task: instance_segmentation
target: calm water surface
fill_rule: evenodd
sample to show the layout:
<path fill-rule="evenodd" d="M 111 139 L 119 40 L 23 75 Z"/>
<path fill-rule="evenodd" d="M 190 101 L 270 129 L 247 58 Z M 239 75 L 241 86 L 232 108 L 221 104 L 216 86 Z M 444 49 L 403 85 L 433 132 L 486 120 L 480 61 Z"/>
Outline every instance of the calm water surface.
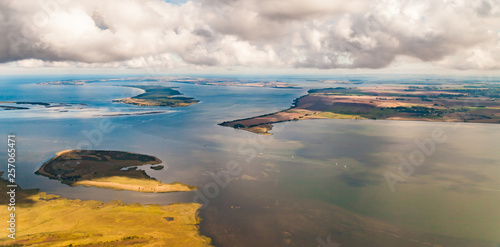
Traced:
<path fill-rule="evenodd" d="M 13 111 L 0 111 L 0 134 L 16 133 L 18 142 L 18 183 L 24 188 L 39 188 L 44 191 L 70 198 L 147 203 L 202 202 L 206 206 L 199 212 L 202 218 L 201 231 L 219 246 L 423 246 L 500 246 L 500 240 L 500 127 L 496 125 L 390 121 L 312 120 L 277 124 L 269 137 L 218 126 L 219 122 L 269 113 L 289 107 L 294 99 L 306 93 L 309 87 L 330 86 L 301 80 L 289 80 L 303 85 L 304 89 L 280 89 L 203 86 L 169 83 L 164 85 L 178 87 L 181 92 L 202 102 L 185 108 L 173 108 L 162 114 L 138 116 L 94 117 L 96 113 L 145 111 L 140 107 L 111 103 L 112 99 L 128 97 L 138 94 L 140 90 L 112 85 L 138 84 L 144 82 L 127 82 L 99 83 L 82 86 L 41 86 L 34 83 L 61 78 L 14 77 L 0 79 L 0 101 L 37 101 L 55 103 L 86 103 L 84 108 L 50 114 L 41 110 Z M 179 181 L 201 187 L 196 198 L 194 193 L 147 194 L 94 188 L 70 187 L 34 174 L 39 167 L 59 151 L 78 147 L 87 142 L 94 149 L 129 151 L 157 156 L 165 163 L 166 169 L 159 171 L 143 168 L 152 176 L 164 182 Z M 448 138 L 442 143 L 436 143 L 431 153 L 425 154 L 423 164 L 416 167 L 409 177 L 395 185 L 392 193 L 384 176 L 387 172 L 398 174 L 399 157 L 407 158 L 420 147 L 415 143 L 429 139 L 437 129 Z M 242 169 L 228 177 L 221 175 L 229 163 Z M 105 133 L 97 132 L 102 121 L 110 121 L 113 131 Z M 0 159 L 6 159 L 5 149 L 0 149 Z M 153 106 L 147 110 L 159 110 Z"/>

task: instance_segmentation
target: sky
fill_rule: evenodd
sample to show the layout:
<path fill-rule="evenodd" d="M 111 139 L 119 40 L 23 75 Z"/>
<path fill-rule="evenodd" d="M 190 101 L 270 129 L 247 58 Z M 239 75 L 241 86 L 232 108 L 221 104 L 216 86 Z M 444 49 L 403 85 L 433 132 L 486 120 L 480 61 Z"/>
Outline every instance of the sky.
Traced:
<path fill-rule="evenodd" d="M 35 73 L 140 73 L 145 74 L 178 73 L 251 73 L 290 74 L 369 73 L 451 74 L 487 74 L 500 75 L 500 0 L 352 0 L 348 1 L 328 0 L 221 0 L 170 1 L 152 0 L 26 0 L 20 1 L 0 0 L 0 74 Z"/>

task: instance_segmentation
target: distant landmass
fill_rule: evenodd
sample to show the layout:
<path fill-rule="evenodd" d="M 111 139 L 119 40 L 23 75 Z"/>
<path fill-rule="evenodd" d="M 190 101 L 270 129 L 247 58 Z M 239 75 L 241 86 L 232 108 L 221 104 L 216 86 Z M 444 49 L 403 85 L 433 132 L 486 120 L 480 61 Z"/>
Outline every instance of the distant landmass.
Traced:
<path fill-rule="evenodd" d="M 6 110 L 29 110 L 32 105 L 33 106 L 41 106 L 47 108 L 67 107 L 76 105 L 77 106 L 86 106 L 86 104 L 78 104 L 58 103 L 54 103 L 38 102 L 34 102 L 14 101 L 2 101 L 4 102 L 0 102 L 0 104 L 12 104 L 10 105 L 0 105 L 0 108 Z M 22 106 L 13 106 L 15 105 L 24 105 Z"/>
<path fill-rule="evenodd" d="M 237 80 L 233 79 L 211 78 L 183 78 L 181 79 L 177 79 L 171 80 L 172 82 L 192 84 L 197 85 L 220 86 L 227 86 L 250 87 L 258 87 L 279 88 L 301 88 L 297 86 L 289 83 L 277 81 L 265 81 L 243 80 L 239 79 Z"/>
<path fill-rule="evenodd" d="M 290 109 L 264 115 L 231 121 L 220 123 L 219 125 L 245 130 L 260 134 L 269 134 L 268 131 L 272 129 L 272 124 L 281 122 L 308 119 L 373 119 L 402 120 L 433 121 L 486 123 L 500 123 L 500 86 L 495 86 L 482 84 L 474 85 L 468 85 L 438 86 L 418 86 L 412 85 L 406 86 L 385 85 L 370 87 L 341 87 L 309 90 L 307 95 L 297 98 Z"/>
<path fill-rule="evenodd" d="M 251 87 L 258 87 L 281 88 L 301 88 L 296 85 L 280 81 L 254 80 L 237 79 L 217 78 L 186 77 L 178 77 L 171 76 L 167 77 L 136 77 L 117 79 L 109 79 L 87 80 L 66 80 L 54 81 L 38 83 L 40 85 L 82 85 L 90 83 L 120 82 L 132 82 L 136 81 L 141 82 L 157 82 L 161 83 L 166 82 L 171 82 L 191 84 L 199 85 L 220 86 L 228 86 Z"/>

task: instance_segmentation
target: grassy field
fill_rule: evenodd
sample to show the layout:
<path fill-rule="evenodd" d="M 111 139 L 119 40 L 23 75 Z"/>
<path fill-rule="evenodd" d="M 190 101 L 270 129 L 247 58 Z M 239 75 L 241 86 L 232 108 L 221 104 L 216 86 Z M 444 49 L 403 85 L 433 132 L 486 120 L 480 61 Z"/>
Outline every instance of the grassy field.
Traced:
<path fill-rule="evenodd" d="M 321 112 L 316 115 L 317 118 L 334 119 L 366 119 L 363 117 L 358 115 L 342 114 L 330 112 Z"/>
<path fill-rule="evenodd" d="M 169 192 L 190 191 L 194 190 L 198 187 L 194 186 L 188 185 L 178 182 L 169 184 L 164 184 L 158 181 L 150 179 L 139 179 L 116 176 L 110 177 L 100 178 L 89 180 L 77 181 L 71 184 L 72 186 L 76 186 L 80 185 L 88 187 L 92 186 L 96 187 L 112 189 L 117 190 L 126 190 L 142 192 L 149 193 L 162 193 Z"/>
<path fill-rule="evenodd" d="M 281 122 L 302 120 L 307 119 L 364 119 L 364 117 L 357 115 L 352 115 L 318 111 L 312 111 L 301 109 L 295 109 L 290 109 L 271 114 L 260 116 L 258 117 L 222 123 L 219 125 L 227 126 L 248 131 L 259 134 L 268 135 L 272 134 L 268 132 L 273 128 L 272 124 Z"/>
<path fill-rule="evenodd" d="M 70 200 L 35 190 L 22 190 L 18 188 L 16 195 L 16 240 L 10 239 L 5 235 L 0 237 L 0 245 L 5 246 L 174 246 L 210 246 L 210 239 L 200 235 L 198 229 L 200 219 L 197 215 L 197 210 L 202 206 L 196 203 L 180 204 L 173 204 L 168 206 L 156 205 L 126 204 L 119 201 L 114 201 L 106 203 L 95 201 Z M 8 215 L 7 207 L 8 199 L 6 181 L 1 178 L 0 185 L 1 215 Z M 0 227 L 5 230 L 8 226 L 7 220 L 1 220 Z"/>
<path fill-rule="evenodd" d="M 402 85 L 383 85 L 368 87 L 340 87 L 308 90 L 308 94 L 295 99 L 291 108 L 277 112 L 254 117 L 224 122 L 219 125 L 240 129 L 260 134 L 269 134 L 273 123 L 309 119 L 319 119 L 323 118 L 334 119 L 378 119 L 401 120 L 439 121 L 489 123 L 500 123 L 500 87 L 489 85 L 463 85 L 463 87 L 428 86 Z"/>

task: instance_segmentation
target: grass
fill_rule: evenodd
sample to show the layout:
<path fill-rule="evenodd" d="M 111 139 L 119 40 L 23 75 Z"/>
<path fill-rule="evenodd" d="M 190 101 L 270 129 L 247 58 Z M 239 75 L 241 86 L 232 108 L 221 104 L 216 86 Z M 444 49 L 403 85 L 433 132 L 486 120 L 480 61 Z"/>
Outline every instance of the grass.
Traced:
<path fill-rule="evenodd" d="M 5 235 L 0 237 L 0 244 L 8 246 L 157 246 L 210 246 L 210 239 L 200 235 L 198 231 L 199 218 L 197 212 L 201 205 L 196 203 L 174 204 L 168 206 L 158 205 L 125 204 L 119 201 L 105 203 L 98 201 L 92 201 L 72 200 L 34 190 L 23 190 L 19 188 L 16 194 L 17 201 L 16 208 L 16 239 L 12 240 Z M 0 202 L 2 215 L 8 215 L 6 204 L 8 200 L 6 192 L 7 188 L 7 183 L 4 179 L 0 179 Z M 0 228 L 7 229 L 7 220 L 1 220 Z M 172 217 L 173 221 L 166 221 L 167 217 Z"/>
<path fill-rule="evenodd" d="M 496 87 L 481 88 L 445 89 L 433 86 L 419 86 L 411 85 L 405 88 L 380 87 L 376 89 L 349 87 L 340 87 L 309 90 L 307 95 L 302 96 L 294 100 L 291 108 L 277 112 L 254 117 L 224 122 L 219 125 L 250 131 L 259 134 L 268 134 L 274 123 L 299 120 L 324 118 L 333 119 L 381 119 L 404 120 L 439 121 L 471 121 L 479 123 L 500 123 L 498 114 L 499 106 L 500 88 Z M 459 102 L 470 103 L 484 104 L 484 107 L 455 107 Z M 355 96 L 372 96 L 360 98 L 360 103 Z M 418 93 L 408 93 L 417 91 Z"/>
<path fill-rule="evenodd" d="M 330 112 L 321 112 L 321 113 L 314 115 L 319 118 L 336 119 L 367 119 L 359 115 L 341 114 Z"/>
<path fill-rule="evenodd" d="M 123 177 L 117 176 L 112 177 L 98 178 L 97 179 L 78 181 L 73 183 L 70 185 L 75 186 L 82 185 L 87 187 L 92 186 L 96 187 L 113 189 L 118 190 L 126 190 L 142 192 L 159 193 L 166 192 L 189 191 L 195 190 L 198 187 L 189 185 L 183 184 L 179 182 L 167 184 L 164 184 L 156 180 L 148 179 L 140 179 Z"/>
<path fill-rule="evenodd" d="M 270 124 L 263 124 L 259 125 L 246 128 L 242 128 L 244 129 L 251 132 L 266 135 L 271 135 L 271 134 L 267 132 L 272 129 L 272 125 Z"/>
<path fill-rule="evenodd" d="M 384 108 L 376 107 L 370 109 L 354 107 L 336 106 L 328 111 L 336 114 L 357 116 L 366 119 L 383 119 L 391 117 L 414 117 L 435 118 L 439 118 L 441 114 L 447 113 L 447 110 L 432 108 L 418 106 L 404 107 L 388 107 Z M 400 115 L 402 114 L 406 114 L 408 116 Z"/>

